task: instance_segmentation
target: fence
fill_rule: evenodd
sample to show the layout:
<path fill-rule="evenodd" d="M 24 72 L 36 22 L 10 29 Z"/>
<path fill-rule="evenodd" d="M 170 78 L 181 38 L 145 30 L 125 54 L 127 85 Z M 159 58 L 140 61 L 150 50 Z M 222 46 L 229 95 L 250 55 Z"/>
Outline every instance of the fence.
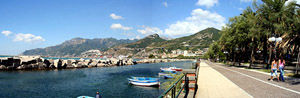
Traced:
<path fill-rule="evenodd" d="M 187 93 L 189 89 L 188 88 L 188 82 L 189 84 L 187 74 L 183 73 L 185 74 L 183 75 L 174 83 L 165 91 L 164 90 L 163 94 L 162 94 L 157 98 L 178 98 L 182 91 L 185 90 L 186 90 Z M 183 85 L 181 85 L 182 81 L 185 81 Z M 179 88 L 181 89 L 176 89 Z"/>

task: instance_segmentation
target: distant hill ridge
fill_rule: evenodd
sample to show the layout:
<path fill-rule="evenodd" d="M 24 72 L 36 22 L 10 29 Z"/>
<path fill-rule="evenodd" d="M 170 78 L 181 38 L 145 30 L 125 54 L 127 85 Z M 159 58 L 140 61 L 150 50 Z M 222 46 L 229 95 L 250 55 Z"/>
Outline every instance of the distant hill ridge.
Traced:
<path fill-rule="evenodd" d="M 160 43 L 157 43 L 150 46 L 153 47 L 164 47 L 166 49 L 172 50 L 176 49 L 189 50 L 194 50 L 201 49 L 209 47 L 209 46 L 212 42 L 216 41 L 220 38 L 221 34 L 219 34 L 220 30 L 213 28 L 208 28 L 191 35 L 174 39 L 165 41 Z"/>
<path fill-rule="evenodd" d="M 23 52 L 23 55 L 34 55 L 53 56 L 60 56 L 58 57 L 64 56 L 68 56 L 72 57 L 76 56 L 80 56 L 81 53 L 90 50 L 95 49 L 103 51 L 105 51 L 109 49 L 111 47 L 119 45 L 124 44 L 135 42 L 138 40 L 136 40 L 122 39 L 118 40 L 114 38 L 100 38 L 90 39 L 78 38 L 74 38 L 70 40 L 68 40 L 66 41 L 61 44 L 44 48 L 40 48 L 29 50 L 25 50 L 27 51 Z"/>
<path fill-rule="evenodd" d="M 139 40 L 135 40 L 123 39 L 118 40 L 114 38 L 99 38 L 93 39 L 75 38 L 66 41 L 61 44 L 54 46 L 43 48 L 39 48 L 30 50 L 26 50 L 26 51 L 22 53 L 25 55 L 33 55 L 54 56 L 80 56 L 80 54 L 86 51 L 94 49 L 104 51 L 112 55 L 125 55 L 134 54 L 138 53 L 144 49 L 149 48 L 161 47 L 168 50 L 182 49 L 183 50 L 196 50 L 206 48 L 208 48 L 211 43 L 218 40 L 220 37 L 220 33 L 219 35 L 220 30 L 213 28 L 207 28 L 192 35 L 178 38 L 170 40 L 166 40 L 162 38 L 157 34 L 150 35 L 144 38 Z"/>
<path fill-rule="evenodd" d="M 150 45 L 154 44 L 158 42 L 163 42 L 167 40 L 161 38 L 158 34 L 152 34 L 154 35 L 150 35 L 136 42 L 127 44 L 126 46 L 125 44 L 125 47 L 130 48 L 145 48 Z"/>

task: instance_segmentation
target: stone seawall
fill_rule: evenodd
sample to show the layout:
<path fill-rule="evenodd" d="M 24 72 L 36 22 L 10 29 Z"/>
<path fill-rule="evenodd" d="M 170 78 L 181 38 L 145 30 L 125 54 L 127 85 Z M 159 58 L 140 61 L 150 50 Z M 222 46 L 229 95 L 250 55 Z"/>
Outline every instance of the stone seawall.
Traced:
<path fill-rule="evenodd" d="M 132 65 L 139 63 L 151 63 L 168 62 L 181 61 L 185 61 L 187 60 L 175 59 L 144 59 L 137 61 L 132 60 L 134 59 L 118 59 L 112 58 L 105 60 L 90 59 L 86 60 L 82 59 L 77 60 L 71 59 L 66 60 L 60 59 L 54 59 L 56 60 L 50 59 L 44 59 L 38 56 L 17 56 L 15 57 L 6 57 L 0 58 L 0 70 L 29 70 L 36 69 L 40 70 L 47 69 L 65 69 L 72 68 L 99 67 L 119 66 Z"/>
<path fill-rule="evenodd" d="M 0 70 L 17 70 L 36 69 L 59 69 L 76 68 L 95 67 L 99 67 L 118 66 L 131 65 L 138 64 L 132 59 L 116 59 L 112 58 L 107 60 L 103 60 L 91 59 L 86 60 L 82 59 L 77 60 L 71 59 L 66 60 L 60 59 L 54 59 L 56 60 L 50 59 L 44 59 L 38 56 L 20 56 L 16 57 L 10 57 L 0 58 Z"/>

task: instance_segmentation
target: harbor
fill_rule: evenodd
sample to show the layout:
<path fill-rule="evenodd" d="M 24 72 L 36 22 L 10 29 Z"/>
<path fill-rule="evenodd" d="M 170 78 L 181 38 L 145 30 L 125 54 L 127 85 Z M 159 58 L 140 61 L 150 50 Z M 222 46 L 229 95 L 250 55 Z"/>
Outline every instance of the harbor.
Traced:
<path fill-rule="evenodd" d="M 126 97 L 130 96 L 132 98 L 151 98 L 160 96 L 164 91 L 164 89 L 155 87 L 145 87 L 129 85 L 127 78 L 134 76 L 145 77 L 143 76 L 154 77 L 158 77 L 158 73 L 160 72 L 160 68 L 167 67 L 176 67 L 188 69 L 192 67 L 193 61 L 178 61 L 176 62 L 169 62 L 155 63 L 139 64 L 128 66 L 119 66 L 105 67 L 99 68 L 97 67 L 89 68 L 71 69 L 53 70 L 25 71 L 4 71 L 0 72 L 0 89 L 1 93 L 0 97 L 4 98 L 11 97 L 17 98 L 24 97 L 30 97 L 34 96 L 41 97 L 57 97 L 72 98 L 83 95 L 90 96 L 95 96 L 98 90 L 103 98 L 113 98 Z"/>

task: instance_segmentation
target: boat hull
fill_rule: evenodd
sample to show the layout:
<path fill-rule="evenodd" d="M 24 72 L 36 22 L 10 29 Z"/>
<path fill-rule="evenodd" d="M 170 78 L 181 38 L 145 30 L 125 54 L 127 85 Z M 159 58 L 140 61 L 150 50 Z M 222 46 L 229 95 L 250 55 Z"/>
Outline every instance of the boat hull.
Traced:
<path fill-rule="evenodd" d="M 130 81 L 130 84 L 140 86 L 159 86 L 160 82 L 152 82 L 148 83 L 138 82 Z"/>

